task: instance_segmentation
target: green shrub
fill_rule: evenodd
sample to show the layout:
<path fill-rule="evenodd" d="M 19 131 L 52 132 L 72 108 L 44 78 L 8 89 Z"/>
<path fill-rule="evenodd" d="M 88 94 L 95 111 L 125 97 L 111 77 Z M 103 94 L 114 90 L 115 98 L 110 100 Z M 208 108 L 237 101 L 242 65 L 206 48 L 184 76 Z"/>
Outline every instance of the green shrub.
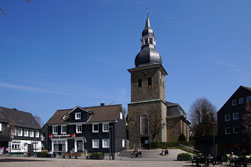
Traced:
<path fill-rule="evenodd" d="M 101 152 L 95 152 L 90 154 L 92 155 L 90 156 L 103 156 L 105 155 Z"/>
<path fill-rule="evenodd" d="M 46 157 L 47 152 L 45 151 L 41 151 L 43 152 L 39 152 L 35 153 L 37 154 L 37 157 Z"/>
<path fill-rule="evenodd" d="M 178 141 L 186 141 L 186 136 L 185 138 L 184 134 L 180 134 L 179 139 L 178 137 Z"/>
<path fill-rule="evenodd" d="M 178 153 L 177 160 L 180 161 L 187 161 L 191 160 L 192 157 L 193 156 L 187 153 L 180 153 L 179 155 Z"/>

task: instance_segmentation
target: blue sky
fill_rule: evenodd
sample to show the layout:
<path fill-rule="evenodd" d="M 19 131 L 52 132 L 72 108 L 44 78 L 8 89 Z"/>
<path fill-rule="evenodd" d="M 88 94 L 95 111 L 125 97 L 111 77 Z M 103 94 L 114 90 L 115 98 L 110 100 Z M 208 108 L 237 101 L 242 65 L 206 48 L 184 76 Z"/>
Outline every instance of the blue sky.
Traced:
<path fill-rule="evenodd" d="M 199 97 L 206 97 L 219 109 L 240 85 L 251 86 L 251 6 L 251 0 L 112 0 L 33 0 L 29 2 L 22 0 L 0 0 L 0 60 L 0 106 L 19 109 L 40 116 L 45 123 L 54 113 L 57 109 L 72 108 L 76 106 L 93 106 L 98 105 L 103 101 L 107 104 L 122 104 L 125 109 L 130 101 L 130 75 L 127 69 L 135 67 L 134 62 L 135 56 L 140 50 L 141 44 L 139 40 L 146 21 L 146 8 L 150 8 L 150 20 L 157 39 L 157 49 L 162 57 L 163 65 L 168 73 L 166 80 L 166 100 L 178 103 L 188 112 L 192 103 Z"/>

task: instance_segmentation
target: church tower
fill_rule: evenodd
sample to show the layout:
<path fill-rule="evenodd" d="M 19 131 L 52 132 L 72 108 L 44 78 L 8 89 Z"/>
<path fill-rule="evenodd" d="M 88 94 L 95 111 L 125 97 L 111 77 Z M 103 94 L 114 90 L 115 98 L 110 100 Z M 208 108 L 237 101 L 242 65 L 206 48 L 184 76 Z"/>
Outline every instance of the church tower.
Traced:
<path fill-rule="evenodd" d="M 151 27 L 149 18 L 148 14 L 147 16 L 145 27 L 142 33 L 141 44 L 141 51 L 137 55 L 135 59 L 135 68 L 128 69 L 131 75 L 131 101 L 128 105 L 128 117 L 129 139 L 131 148 L 140 148 L 146 146 L 150 142 L 167 142 L 166 129 L 166 111 L 167 109 L 165 101 L 165 77 L 167 73 L 162 65 L 162 60 L 160 55 L 156 49 L 156 39 L 152 28 Z"/>

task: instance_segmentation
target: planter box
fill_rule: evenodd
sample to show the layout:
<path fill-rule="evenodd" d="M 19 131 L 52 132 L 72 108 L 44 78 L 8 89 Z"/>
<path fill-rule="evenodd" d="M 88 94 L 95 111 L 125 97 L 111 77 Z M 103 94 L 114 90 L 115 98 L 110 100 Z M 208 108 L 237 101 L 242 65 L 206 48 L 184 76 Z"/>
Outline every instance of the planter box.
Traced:
<path fill-rule="evenodd" d="M 177 159 L 177 161 L 190 161 L 190 156 L 178 156 Z"/>

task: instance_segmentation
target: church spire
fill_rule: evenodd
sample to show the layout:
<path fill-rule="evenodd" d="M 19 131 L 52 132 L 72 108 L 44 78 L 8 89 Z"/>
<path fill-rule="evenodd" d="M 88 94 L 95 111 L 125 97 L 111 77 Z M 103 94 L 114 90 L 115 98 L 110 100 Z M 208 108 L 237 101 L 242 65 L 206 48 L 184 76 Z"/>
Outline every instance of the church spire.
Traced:
<path fill-rule="evenodd" d="M 147 12 L 147 17 L 145 27 L 143 31 L 142 32 L 142 36 L 141 41 L 142 45 L 141 46 L 141 50 L 137 55 L 135 59 L 135 65 L 136 67 L 141 65 L 158 64 L 162 64 L 162 61 L 160 56 L 157 50 L 155 50 L 156 42 L 156 38 L 155 38 L 153 30 L 150 25 L 150 21 L 148 13 Z"/>

